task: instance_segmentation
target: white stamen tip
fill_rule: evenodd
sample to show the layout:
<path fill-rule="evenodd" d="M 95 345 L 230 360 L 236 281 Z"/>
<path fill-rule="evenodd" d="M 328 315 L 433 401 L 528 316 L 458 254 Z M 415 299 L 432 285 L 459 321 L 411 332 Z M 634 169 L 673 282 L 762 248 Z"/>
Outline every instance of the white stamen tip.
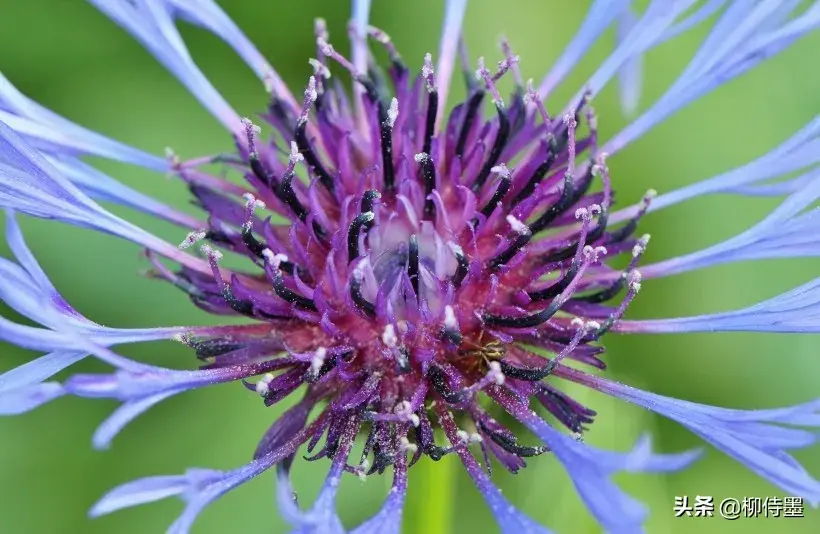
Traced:
<path fill-rule="evenodd" d="M 648 190 L 647 190 L 644 196 L 645 199 L 648 200 L 655 198 L 658 194 L 658 192 L 654 189 L 650 189 Z"/>
<path fill-rule="evenodd" d="M 242 124 L 248 129 L 254 133 L 258 134 L 261 133 L 261 127 L 258 127 L 260 126 L 254 124 L 249 118 L 245 117 L 244 116 L 241 120 Z"/>
<path fill-rule="evenodd" d="M 602 209 L 602 207 L 598 204 L 592 204 L 588 206 L 589 212 L 594 215 L 601 213 Z"/>
<path fill-rule="evenodd" d="M 311 102 L 315 102 L 318 98 L 318 94 L 316 90 L 316 79 L 314 76 L 310 76 L 308 86 L 305 92 L 305 94 Z"/>
<path fill-rule="evenodd" d="M 417 163 L 422 164 L 426 162 L 428 160 L 429 156 L 426 152 L 422 152 L 420 153 L 415 154 L 414 159 Z"/>
<path fill-rule="evenodd" d="M 599 256 L 607 252 L 605 247 L 593 247 L 587 244 L 583 249 L 583 253 L 587 260 L 592 263 L 599 261 Z"/>
<path fill-rule="evenodd" d="M 433 76 L 435 71 L 434 67 L 431 53 L 426 53 L 424 59 L 424 64 L 422 68 L 422 76 L 429 80 Z M 428 90 L 432 90 L 432 87 L 428 87 Z"/>
<path fill-rule="evenodd" d="M 262 250 L 262 254 L 267 262 L 275 269 L 279 268 L 282 262 L 288 261 L 288 256 L 284 254 L 280 253 L 274 253 L 270 249 L 266 248 Z"/>
<path fill-rule="evenodd" d="M 509 224 L 511 229 L 515 232 L 521 235 L 526 235 L 531 232 L 529 227 L 510 213 L 506 218 L 507 223 Z"/>
<path fill-rule="evenodd" d="M 223 257 L 222 253 L 208 245 L 202 245 L 200 250 L 207 256 L 211 259 L 218 261 Z"/>
<path fill-rule="evenodd" d="M 165 147 L 164 152 L 165 157 L 170 160 L 176 160 L 176 154 L 174 150 L 170 147 Z"/>
<path fill-rule="evenodd" d="M 329 79 L 331 76 L 330 70 L 321 62 L 316 59 L 312 58 L 308 60 L 310 65 L 314 68 L 314 73 L 316 76 L 320 76 L 324 78 Z"/>
<path fill-rule="evenodd" d="M 319 347 L 316 351 L 314 355 L 311 360 L 311 370 L 312 374 L 317 375 L 324 364 L 327 351 L 324 347 Z"/>
<path fill-rule="evenodd" d="M 190 232 L 182 242 L 177 246 L 181 249 L 186 249 L 190 247 L 200 241 L 206 237 L 206 231 L 197 231 L 193 232 Z"/>
<path fill-rule="evenodd" d="M 256 383 L 255 388 L 256 392 L 261 396 L 265 396 L 269 393 L 270 389 L 270 384 L 274 378 L 273 374 L 267 373 Z"/>
<path fill-rule="evenodd" d="M 449 305 L 444 306 L 444 324 L 446 328 L 451 329 L 456 329 L 458 325 L 455 314 L 453 308 Z"/>
<path fill-rule="evenodd" d="M 511 172 L 504 163 L 498 165 L 491 168 L 491 172 L 498 175 L 502 178 L 510 179 L 511 175 Z"/>
<path fill-rule="evenodd" d="M 480 443 L 484 440 L 483 439 L 481 435 L 477 433 L 474 433 L 470 434 L 470 442 L 473 443 Z"/>
<path fill-rule="evenodd" d="M 581 219 L 588 219 L 590 215 L 588 209 L 583 207 L 581 207 L 575 210 L 575 218 L 580 220 Z"/>
<path fill-rule="evenodd" d="M 296 142 L 292 140 L 290 146 L 291 150 L 289 159 L 290 163 L 295 164 L 304 160 L 304 156 L 301 153 Z"/>
<path fill-rule="evenodd" d="M 576 317 L 572 319 L 571 324 L 571 325 L 576 327 L 580 327 L 584 325 L 584 320 L 578 317 Z"/>
<path fill-rule="evenodd" d="M 244 193 L 243 197 L 246 201 L 246 207 L 250 209 L 251 208 L 265 209 L 265 204 L 263 201 L 259 200 L 251 193 Z"/>
<path fill-rule="evenodd" d="M 484 79 L 484 76 L 487 71 L 485 64 L 485 60 L 484 57 L 478 57 L 478 68 L 475 73 L 476 80 L 480 81 Z"/>
<path fill-rule="evenodd" d="M 470 442 L 470 434 L 467 432 L 463 430 L 458 430 L 457 433 L 457 437 L 460 442 L 465 444 Z"/>
<path fill-rule="evenodd" d="M 418 415 L 414 413 L 409 415 L 409 418 L 412 424 L 415 428 L 419 427 L 420 423 L 420 419 Z"/>
<path fill-rule="evenodd" d="M 629 286 L 634 292 L 639 292 L 641 288 L 642 275 L 638 270 L 634 270 L 631 274 L 629 278 Z"/>
<path fill-rule="evenodd" d="M 494 380 L 497 385 L 503 385 L 505 381 L 505 376 L 501 368 L 501 364 L 496 361 L 492 361 L 488 364 L 489 370 L 488 375 Z"/>
<path fill-rule="evenodd" d="M 174 334 L 171 339 L 174 341 L 176 341 L 187 345 L 190 339 L 188 335 L 184 333 L 177 333 L 179 334 Z"/>
<path fill-rule="evenodd" d="M 388 118 L 388 123 L 391 128 L 393 128 L 399 114 L 399 106 L 397 98 L 393 97 L 391 103 L 387 112 Z"/>
<path fill-rule="evenodd" d="M 596 321 L 593 320 L 589 321 L 583 326 L 586 331 L 592 331 L 600 329 L 601 327 L 600 323 Z"/>
<path fill-rule="evenodd" d="M 418 449 L 417 445 L 410 442 L 406 436 L 402 436 L 399 441 L 399 447 L 401 452 L 405 452 L 416 453 Z"/>
<path fill-rule="evenodd" d="M 398 338 L 397 338 L 393 324 L 387 324 L 384 329 L 382 336 L 382 340 L 383 344 L 389 348 L 395 348 L 398 343 Z"/>

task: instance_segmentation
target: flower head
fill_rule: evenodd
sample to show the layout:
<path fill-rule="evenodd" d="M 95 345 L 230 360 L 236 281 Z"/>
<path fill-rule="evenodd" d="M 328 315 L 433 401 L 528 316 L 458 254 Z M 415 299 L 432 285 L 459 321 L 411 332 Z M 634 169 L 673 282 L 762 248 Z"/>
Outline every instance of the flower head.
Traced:
<path fill-rule="evenodd" d="M 780 50 L 820 23 L 820 3 L 797 12 L 793 3 L 764 2 L 751 9 L 742 2 L 652 2 L 640 16 L 625 1 L 595 1 L 579 33 L 540 84 L 524 83 L 518 57 L 505 40 L 497 63 L 483 57 L 462 67 L 469 72 L 467 98 L 446 111 L 466 1 L 448 0 L 439 52 L 406 63 L 384 31 L 367 26 L 369 1 L 354 1 L 350 56 L 340 53 L 321 20 L 316 23 L 316 56 L 301 94 L 295 97 L 213 1 L 147 0 L 94 3 L 148 47 L 225 126 L 235 142 L 231 154 L 183 160 L 171 152 L 166 162 L 89 132 L 34 104 L 3 80 L 0 91 L 0 206 L 10 210 L 8 240 L 18 261 L 2 260 L 0 270 L 17 283 L 0 287 L 0 298 L 42 327 L 25 326 L 0 318 L 0 339 L 49 354 L 0 376 L 0 412 L 21 413 L 63 395 L 118 399 L 122 404 L 95 433 L 94 445 L 105 448 L 126 424 L 162 400 L 196 388 L 239 381 L 269 407 L 303 389 L 300 400 L 270 426 L 249 465 L 225 472 L 193 468 L 183 475 L 146 478 L 115 488 L 92 509 L 93 516 L 177 494 L 187 506 L 169 532 L 187 532 L 202 508 L 244 482 L 277 465 L 281 511 L 297 532 L 345 532 L 333 503 L 343 473 L 366 477 L 392 470 L 394 484 L 380 512 L 353 532 L 397 532 L 410 468 L 421 459 L 457 454 L 505 532 L 548 532 L 509 505 L 473 455 L 516 472 L 533 456 L 553 456 L 566 467 L 581 497 L 608 532 L 639 531 L 647 510 L 610 481 L 615 472 L 660 472 L 681 469 L 698 453 L 653 454 L 646 438 L 625 454 L 599 450 L 582 441 L 596 413 L 556 387 L 562 380 L 581 384 L 657 412 L 678 422 L 783 489 L 814 502 L 820 500 L 820 485 L 784 451 L 814 443 L 811 433 L 774 424 L 817 426 L 817 402 L 786 409 L 747 412 L 697 405 L 651 394 L 583 372 L 575 364 L 604 370 L 602 340 L 607 333 L 718 330 L 817 331 L 818 323 L 804 312 L 818 303 L 817 281 L 749 309 L 710 316 L 649 321 L 623 320 L 644 279 L 741 259 L 818 253 L 816 243 L 804 235 L 820 188 L 813 174 L 772 185 L 762 181 L 817 163 L 815 123 L 772 153 L 735 171 L 656 198 L 654 190 L 621 211 L 612 210 L 616 180 L 607 159 L 674 111 Z M 54 219 L 123 237 L 144 247 L 155 277 L 176 286 L 204 311 L 244 318 L 245 325 L 136 330 L 108 329 L 83 318 L 57 293 L 26 247 L 11 212 Z M 737 237 L 703 251 L 645 267 L 641 264 L 650 236 L 636 232 L 642 215 L 700 193 L 767 187 L 793 193 L 770 217 Z M 626 105 L 633 109 L 639 94 L 639 60 L 643 53 L 707 17 L 727 4 L 700 51 L 670 90 L 627 128 L 602 145 L 592 99 L 619 72 Z M 174 26 L 174 18 L 183 18 L 216 33 L 258 70 L 269 92 L 260 122 L 238 116 L 195 66 Z M 168 172 L 185 183 L 203 215 L 196 219 L 134 192 L 76 159 L 85 154 L 100 155 Z M 618 46 L 565 108 L 550 114 L 543 100 L 617 15 L 622 15 Z M 172 370 L 131 361 L 111 351 L 115 344 L 172 338 L 190 347 L 202 364 L 198 370 Z M 293 500 L 288 473 L 297 450 L 306 443 L 310 461 L 328 459 L 330 472 L 317 500 L 305 511 Z M 186 227 L 177 248 L 105 210 L 92 197 L 120 202 Z M 116 368 L 112 374 L 77 374 L 60 383 L 45 381 L 90 353 Z M 208 173 L 207 165 L 219 161 L 241 178 L 241 185 Z M 372 65 L 368 42 L 387 50 L 386 76 Z M 503 412 L 520 422 L 532 435 L 520 436 L 498 419 Z M 340 70 L 353 78 L 350 90 L 329 81 Z M 538 403 L 561 424 L 551 425 L 531 410 Z M 226 268 L 226 254 L 243 258 L 244 268 Z M 362 435 L 364 452 L 353 456 L 353 442 Z M 501 94 L 502 81 L 514 85 L 510 97 Z M 447 442 L 436 441 L 435 428 L 442 428 Z"/>

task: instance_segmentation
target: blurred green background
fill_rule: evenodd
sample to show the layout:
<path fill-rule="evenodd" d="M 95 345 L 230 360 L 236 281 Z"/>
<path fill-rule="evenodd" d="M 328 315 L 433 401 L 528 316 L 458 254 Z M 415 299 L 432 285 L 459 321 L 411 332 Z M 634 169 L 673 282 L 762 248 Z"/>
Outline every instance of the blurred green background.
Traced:
<path fill-rule="evenodd" d="M 85 511 L 109 488 L 139 476 L 180 473 L 190 466 L 230 469 L 247 461 L 264 431 L 282 408 L 263 409 L 257 397 L 238 386 L 222 386 L 174 398 L 135 421 L 117 438 L 111 451 L 92 452 L 89 436 L 115 406 L 114 402 L 65 399 L 23 417 L 0 419 L 0 532 L 12 534 L 162 533 L 182 509 L 174 499 L 90 521 Z M 231 149 L 231 142 L 217 124 L 141 46 L 82 0 L 0 0 L 0 68 L 23 92 L 73 120 L 156 154 L 169 145 L 184 158 Z M 820 35 L 812 35 L 768 63 L 683 110 L 610 161 L 620 202 L 633 202 L 651 187 L 663 192 L 731 168 L 764 153 L 806 123 L 820 108 L 820 76 L 816 69 Z M 608 335 L 609 375 L 648 390 L 700 402 L 738 408 L 776 407 L 818 396 L 818 337 L 737 333 L 646 337 Z M 24 220 L 24 230 L 37 257 L 67 299 L 94 321 L 125 327 L 212 323 L 217 320 L 195 310 L 178 291 L 138 275 L 147 266 L 131 243 L 46 221 Z M 669 476 L 624 476 L 617 479 L 652 508 L 649 533 L 820 532 L 820 514 L 808 509 L 804 519 L 673 518 L 673 496 L 762 497 L 784 494 L 711 448 L 691 470 Z M 775 261 L 724 266 L 648 283 L 628 313 L 631 317 L 663 317 L 723 310 L 750 304 L 817 276 L 819 263 L 814 260 Z M 468 12 L 465 33 L 472 57 L 500 58 L 497 38 L 506 33 L 520 57 L 525 77 L 541 78 L 578 26 L 589 2 L 561 0 L 474 1 Z M 343 44 L 348 2 L 230 0 L 221 3 L 298 93 L 311 71 L 306 59 L 314 56 L 313 17 L 326 17 L 336 46 Z M 407 533 L 496 532 L 491 515 L 454 458 L 434 464 L 426 459 L 411 471 L 409 500 L 403 520 Z M 774 200 L 713 196 L 647 216 L 640 229 L 653 235 L 648 262 L 693 250 L 732 235 L 757 220 L 776 204 Z M 494 478 L 514 504 L 559 533 L 599 532 L 555 460 L 545 455 L 516 477 L 496 470 Z M 659 450 L 676 451 L 699 445 L 699 440 L 674 424 L 602 396 L 578 392 L 600 414 L 587 439 L 595 445 L 624 450 L 643 432 L 651 432 Z M 193 530 L 199 533 L 267 533 L 288 531 L 274 508 L 273 477 L 268 474 L 227 495 L 203 514 Z M 197 63 L 242 115 L 252 115 L 266 105 L 260 84 L 225 44 L 198 28 L 181 27 Z M 374 1 L 373 22 L 391 34 L 409 64 L 419 66 L 424 53 L 437 51 L 442 1 Z M 702 27 L 653 51 L 648 57 L 644 107 L 674 79 L 707 30 Z M 361 482 L 350 476 L 337 499 L 343 520 L 350 527 L 376 511 L 389 483 L 389 476 Z M 188 205 L 186 190 L 174 180 L 104 161 L 100 167 L 125 182 L 177 206 Z M 606 34 L 548 103 L 556 112 L 612 47 L 612 32 Z M 176 368 L 195 364 L 190 353 L 177 345 L 156 344 L 122 349 L 125 354 Z M 618 131 L 627 121 L 611 86 L 594 101 L 604 139 Z M 321 485 L 327 462 L 297 462 L 294 472 L 302 503 L 309 503 Z M 116 210 L 176 244 L 182 231 L 122 210 Z M 33 355 L 3 344 L 0 370 L 19 365 Z M 820 448 L 796 453 L 810 471 L 820 475 Z M 103 371 L 102 367 L 87 361 L 76 370 Z"/>

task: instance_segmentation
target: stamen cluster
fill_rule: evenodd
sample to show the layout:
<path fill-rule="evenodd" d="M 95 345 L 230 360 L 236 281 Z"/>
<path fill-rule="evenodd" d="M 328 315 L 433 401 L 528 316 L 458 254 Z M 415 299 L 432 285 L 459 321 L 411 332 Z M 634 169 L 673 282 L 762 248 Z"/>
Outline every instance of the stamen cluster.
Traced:
<path fill-rule="evenodd" d="M 632 236 L 652 195 L 647 195 L 639 215 L 614 231 L 607 226 L 613 195 L 605 154 L 598 152 L 596 119 L 587 97 L 566 115 L 551 117 L 530 84 L 523 85 L 516 57 L 504 42 L 505 57 L 492 73 L 481 59 L 466 101 L 454 107 L 440 132 L 435 127 L 440 105 L 431 55 L 426 55 L 420 73 L 412 75 L 383 31 L 371 29 L 371 37 L 384 45 L 391 59 L 387 74 L 360 72 L 328 43 L 325 30 L 319 25 L 317 55 L 298 116 L 274 95 L 263 118 L 274 131 L 269 140 L 260 139 L 261 129 L 245 119 L 245 137 L 237 140 L 238 156 L 218 158 L 244 176 L 245 187 L 214 180 L 199 167 L 205 160 L 175 163 L 175 172 L 187 182 L 199 206 L 209 214 L 208 226 L 187 236 L 180 246 L 187 248 L 199 242 L 214 276 L 185 268 L 173 273 L 155 260 L 156 273 L 185 291 L 199 307 L 216 314 L 237 314 L 254 319 L 259 327 L 243 327 L 229 337 L 184 338 L 209 368 L 229 368 L 270 406 L 307 384 L 297 423 L 303 425 L 313 406 L 325 406 L 312 427 L 311 459 L 336 456 L 363 429 L 368 437 L 357 466 L 346 461 L 346 470 L 360 474 L 380 473 L 410 452 L 413 464 L 424 454 L 435 460 L 476 443 L 514 473 L 525 464 L 522 459 L 545 452 L 546 448 L 525 446 L 479 402 L 479 393 L 503 404 L 509 392 L 536 400 L 579 436 L 595 413 L 541 380 L 560 371 L 566 358 L 604 369 L 596 342 L 621 316 L 641 286 L 636 267 L 649 238 Z M 349 72 L 362 91 L 351 96 L 331 81 L 330 61 Z M 248 258 L 256 269 L 230 273 L 220 266 L 222 251 Z M 506 106 L 496 84 L 511 72 L 515 91 Z M 622 272 L 605 265 L 604 259 L 626 252 L 632 259 Z M 446 447 L 435 444 L 433 425 L 441 424 L 451 444 Z M 257 454 L 264 454 L 277 443 L 265 437 Z M 489 96 L 493 112 L 485 118 L 483 108 Z M 605 304 L 626 290 L 617 306 Z"/>

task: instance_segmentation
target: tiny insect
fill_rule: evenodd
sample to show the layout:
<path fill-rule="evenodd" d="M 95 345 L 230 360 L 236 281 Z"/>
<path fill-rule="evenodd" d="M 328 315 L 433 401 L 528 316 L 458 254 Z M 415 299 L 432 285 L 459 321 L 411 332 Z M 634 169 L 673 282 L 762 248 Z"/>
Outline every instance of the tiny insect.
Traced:
<path fill-rule="evenodd" d="M 461 343 L 469 348 L 459 350 L 459 354 L 466 356 L 475 356 L 480 357 L 488 361 L 495 361 L 503 359 L 506 354 L 506 345 L 500 341 L 495 339 L 485 344 L 475 343 L 465 340 Z"/>

